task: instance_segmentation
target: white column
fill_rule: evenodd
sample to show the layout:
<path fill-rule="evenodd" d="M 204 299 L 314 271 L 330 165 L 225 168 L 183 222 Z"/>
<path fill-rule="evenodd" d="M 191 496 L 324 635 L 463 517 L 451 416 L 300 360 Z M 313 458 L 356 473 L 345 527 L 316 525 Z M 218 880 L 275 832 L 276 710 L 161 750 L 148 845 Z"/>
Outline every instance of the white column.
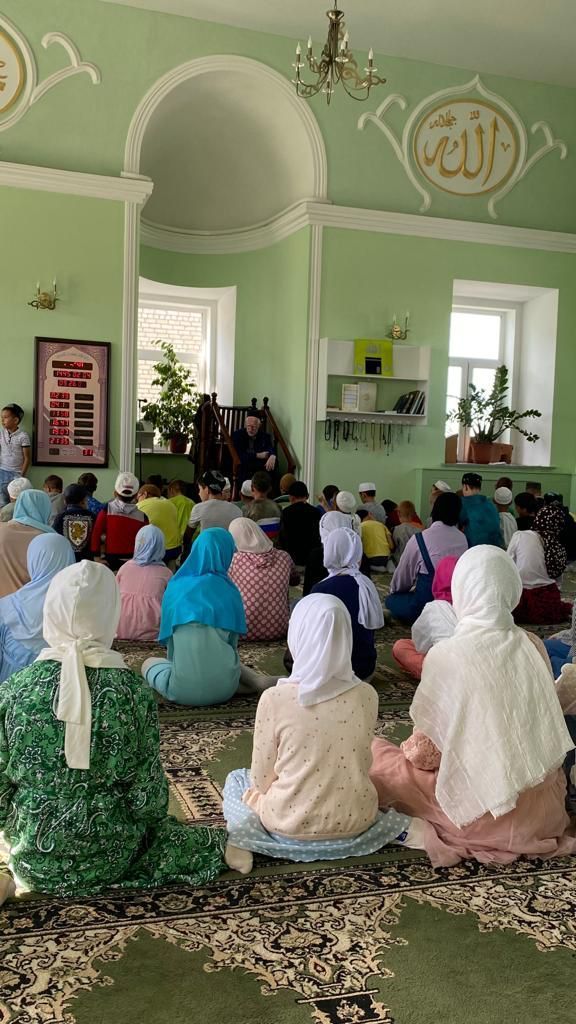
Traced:
<path fill-rule="evenodd" d="M 121 389 L 120 471 L 133 471 L 135 462 L 135 430 L 137 415 L 136 393 L 137 375 L 137 325 L 139 270 L 139 236 L 141 203 L 125 202 L 124 227 L 124 263 L 123 286 L 124 298 L 123 307 Z"/>
<path fill-rule="evenodd" d="M 316 412 L 318 381 L 321 284 L 323 227 L 318 224 L 313 224 L 310 229 L 309 301 L 308 324 L 308 346 L 306 376 L 305 403 L 304 453 L 302 475 L 312 493 L 314 486 L 316 443 Z"/>

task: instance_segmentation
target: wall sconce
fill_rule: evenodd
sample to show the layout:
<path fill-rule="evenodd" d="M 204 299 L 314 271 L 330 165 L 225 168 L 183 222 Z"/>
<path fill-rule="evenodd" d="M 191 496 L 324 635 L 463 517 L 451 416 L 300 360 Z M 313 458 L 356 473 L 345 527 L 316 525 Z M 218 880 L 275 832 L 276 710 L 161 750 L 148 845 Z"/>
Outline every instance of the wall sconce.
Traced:
<path fill-rule="evenodd" d="M 410 331 L 408 326 L 410 314 L 408 310 L 405 315 L 404 324 L 404 328 L 401 327 L 394 312 L 393 321 L 390 331 L 390 337 L 395 340 L 406 340 Z"/>
<path fill-rule="evenodd" d="M 55 310 L 57 301 L 60 301 L 57 295 L 57 290 L 56 279 L 54 279 L 52 289 L 52 291 L 40 291 L 40 282 L 37 282 L 35 298 L 27 304 L 38 310 Z"/>

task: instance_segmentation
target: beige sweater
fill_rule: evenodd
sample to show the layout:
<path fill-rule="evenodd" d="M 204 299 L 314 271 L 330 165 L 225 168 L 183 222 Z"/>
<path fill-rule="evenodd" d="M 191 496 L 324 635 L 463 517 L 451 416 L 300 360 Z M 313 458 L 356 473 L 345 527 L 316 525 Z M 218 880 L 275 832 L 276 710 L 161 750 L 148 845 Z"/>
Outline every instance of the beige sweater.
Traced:
<path fill-rule="evenodd" d="M 265 828 L 273 832 L 299 839 L 349 837 L 361 834 L 374 823 L 378 812 L 377 793 L 368 776 L 372 761 L 371 748 L 378 708 L 377 692 L 368 684 L 362 683 L 338 697 L 310 707 L 301 707 L 297 701 L 298 687 L 294 684 L 282 684 L 265 691 L 260 698 L 256 715 L 251 773 L 252 787 L 243 795 L 244 802 L 257 812 Z"/>

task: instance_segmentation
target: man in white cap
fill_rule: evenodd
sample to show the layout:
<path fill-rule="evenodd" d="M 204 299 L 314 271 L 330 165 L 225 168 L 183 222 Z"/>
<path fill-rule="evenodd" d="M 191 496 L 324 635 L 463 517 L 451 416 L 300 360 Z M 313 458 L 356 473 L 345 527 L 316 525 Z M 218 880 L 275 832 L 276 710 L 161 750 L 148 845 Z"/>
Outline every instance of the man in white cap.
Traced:
<path fill-rule="evenodd" d="M 113 499 L 98 515 L 92 531 L 91 548 L 93 555 L 103 560 L 113 569 L 119 568 L 122 563 L 132 558 L 134 553 L 134 544 L 137 533 L 148 521 L 146 515 L 137 507 L 136 499 L 140 486 L 138 478 L 130 472 L 121 472 L 116 479 Z"/>
<path fill-rule="evenodd" d="M 382 505 L 376 502 L 376 484 L 373 482 L 364 482 L 359 484 L 358 489 L 361 501 L 367 512 L 371 515 L 373 519 L 385 525 L 387 516 L 385 510 Z"/>
<path fill-rule="evenodd" d="M 505 548 L 507 548 L 513 535 L 517 530 L 517 525 L 515 517 L 509 510 L 513 500 L 513 494 L 511 489 L 505 486 L 500 486 L 495 490 L 494 497 L 494 502 L 499 513 L 500 523 L 500 527 Z"/>

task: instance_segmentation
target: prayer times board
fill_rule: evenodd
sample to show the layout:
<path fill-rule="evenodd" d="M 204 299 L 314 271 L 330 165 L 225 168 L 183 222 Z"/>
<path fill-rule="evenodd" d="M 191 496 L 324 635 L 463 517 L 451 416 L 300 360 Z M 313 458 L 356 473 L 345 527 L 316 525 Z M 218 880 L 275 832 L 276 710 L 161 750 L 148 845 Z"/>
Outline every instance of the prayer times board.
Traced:
<path fill-rule="evenodd" d="M 35 422 L 33 460 L 36 465 L 94 466 L 108 466 L 108 427 L 110 344 L 103 342 L 84 342 L 36 337 Z"/>

